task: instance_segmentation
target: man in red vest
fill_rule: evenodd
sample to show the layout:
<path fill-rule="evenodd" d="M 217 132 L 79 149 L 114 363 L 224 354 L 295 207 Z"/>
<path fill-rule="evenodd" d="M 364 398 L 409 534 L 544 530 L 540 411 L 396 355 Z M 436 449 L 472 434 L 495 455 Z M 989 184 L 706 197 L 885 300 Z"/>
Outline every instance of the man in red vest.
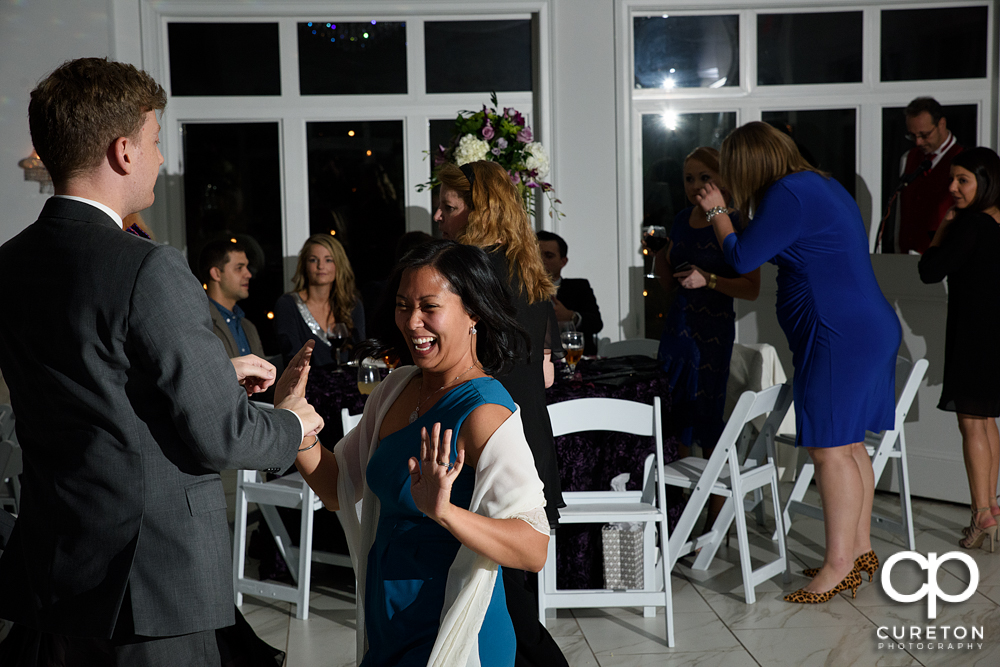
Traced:
<path fill-rule="evenodd" d="M 919 175 L 902 191 L 899 208 L 899 221 L 898 252 L 906 253 L 912 250 L 922 254 L 927 248 L 947 210 L 952 206 L 952 199 L 948 191 L 950 180 L 950 168 L 952 160 L 962 149 L 952 133 L 948 130 L 943 108 L 934 98 L 920 97 L 913 100 L 905 109 L 907 137 L 916 144 L 901 160 L 902 174 L 910 174 L 920 169 L 925 160 L 930 162 L 930 169 Z"/>

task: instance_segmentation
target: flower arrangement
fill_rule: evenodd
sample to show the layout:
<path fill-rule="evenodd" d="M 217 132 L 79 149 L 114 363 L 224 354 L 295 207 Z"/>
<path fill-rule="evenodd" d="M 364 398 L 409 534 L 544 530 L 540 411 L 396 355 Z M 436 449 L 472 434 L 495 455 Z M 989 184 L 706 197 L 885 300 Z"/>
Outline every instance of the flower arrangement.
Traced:
<path fill-rule="evenodd" d="M 485 106 L 478 112 L 462 111 L 456 117 L 453 136 L 448 146 L 439 145 L 432 153 L 434 166 L 431 180 L 417 186 L 419 192 L 440 185 L 437 174 L 442 165 L 449 162 L 460 166 L 474 161 L 485 160 L 497 162 L 508 172 L 511 182 L 518 190 L 529 213 L 534 216 L 536 198 L 539 192 L 544 193 L 553 205 L 549 215 L 559 214 L 555 206 L 561 201 L 556 198 L 551 184 L 543 180 L 549 172 L 549 158 L 541 143 L 533 140 L 533 133 L 520 112 L 508 107 L 499 112 L 496 92 L 491 94 L 492 109 Z"/>

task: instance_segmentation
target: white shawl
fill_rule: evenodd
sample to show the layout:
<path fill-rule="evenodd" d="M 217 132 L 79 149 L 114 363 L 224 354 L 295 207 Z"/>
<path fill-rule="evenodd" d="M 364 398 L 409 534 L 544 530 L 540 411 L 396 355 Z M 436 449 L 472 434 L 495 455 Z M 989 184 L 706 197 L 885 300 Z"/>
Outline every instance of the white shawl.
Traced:
<path fill-rule="evenodd" d="M 339 466 L 338 495 L 341 510 L 338 514 L 346 535 L 357 579 L 357 662 L 361 662 L 367 650 L 364 610 L 367 558 L 374 540 L 379 517 L 379 500 L 367 485 L 365 470 L 371 457 L 377 448 L 380 426 L 389 408 L 419 369 L 415 367 L 404 367 L 394 371 L 373 391 L 366 404 L 361 422 L 336 445 L 334 452 Z M 477 466 L 470 511 L 487 517 L 500 519 L 521 518 L 543 535 L 549 536 L 549 527 L 544 511 L 543 485 L 536 472 L 533 457 L 525 439 L 519 407 L 494 433 L 484 447 Z M 462 545 L 449 570 L 439 630 L 428 664 L 435 667 L 479 667 L 478 635 L 491 598 L 498 570 L 496 563 Z M 343 511 L 353 505 L 356 511 Z"/>

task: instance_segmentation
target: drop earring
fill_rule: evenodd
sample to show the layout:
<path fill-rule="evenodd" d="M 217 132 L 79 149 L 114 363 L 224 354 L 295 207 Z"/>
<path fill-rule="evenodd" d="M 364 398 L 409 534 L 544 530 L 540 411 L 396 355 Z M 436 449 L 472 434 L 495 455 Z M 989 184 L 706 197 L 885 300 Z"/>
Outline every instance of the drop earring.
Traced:
<path fill-rule="evenodd" d="M 475 335 L 477 332 L 476 326 L 474 324 L 470 329 L 470 335 Z"/>

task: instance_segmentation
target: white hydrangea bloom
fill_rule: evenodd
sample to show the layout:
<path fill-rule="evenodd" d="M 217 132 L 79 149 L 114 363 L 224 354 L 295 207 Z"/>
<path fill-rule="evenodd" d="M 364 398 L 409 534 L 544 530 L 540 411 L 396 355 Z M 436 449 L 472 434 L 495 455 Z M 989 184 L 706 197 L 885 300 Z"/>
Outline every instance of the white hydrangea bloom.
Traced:
<path fill-rule="evenodd" d="M 537 170 L 537 178 L 543 178 L 549 173 L 549 159 L 545 150 L 540 142 L 531 142 L 526 147 L 526 151 L 528 155 L 525 161 L 526 168 L 530 170 L 534 169 Z"/>
<path fill-rule="evenodd" d="M 455 151 L 454 157 L 457 165 L 460 166 L 468 163 L 487 159 L 489 151 L 489 145 L 486 141 L 479 139 L 472 134 L 465 134 L 461 139 Z"/>

